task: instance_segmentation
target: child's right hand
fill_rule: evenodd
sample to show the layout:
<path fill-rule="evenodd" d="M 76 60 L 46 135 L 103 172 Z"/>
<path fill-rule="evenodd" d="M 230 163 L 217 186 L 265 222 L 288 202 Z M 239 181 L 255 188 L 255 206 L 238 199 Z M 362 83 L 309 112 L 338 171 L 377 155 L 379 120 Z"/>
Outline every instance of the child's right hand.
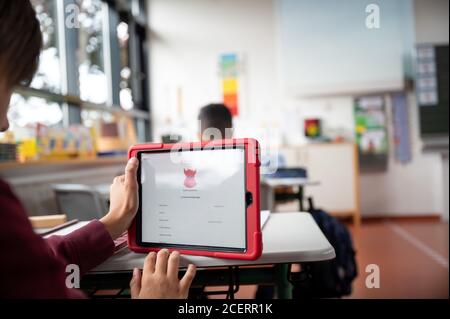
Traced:
<path fill-rule="evenodd" d="M 181 280 L 178 278 L 180 255 L 178 252 L 169 253 L 168 249 L 163 249 L 157 253 L 153 252 L 149 253 L 145 260 L 142 275 L 139 269 L 135 268 L 133 272 L 133 276 L 130 285 L 132 298 L 153 299 L 185 299 L 188 297 L 189 289 L 195 276 L 196 270 L 195 266 L 190 264 L 184 276 Z"/>

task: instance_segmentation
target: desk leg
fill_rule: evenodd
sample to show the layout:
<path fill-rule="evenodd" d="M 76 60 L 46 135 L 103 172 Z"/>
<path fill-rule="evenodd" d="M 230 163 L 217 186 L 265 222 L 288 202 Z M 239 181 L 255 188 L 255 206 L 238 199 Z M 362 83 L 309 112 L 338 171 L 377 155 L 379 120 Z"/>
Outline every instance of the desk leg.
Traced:
<path fill-rule="evenodd" d="M 292 286 L 290 282 L 288 280 L 288 275 L 291 264 L 280 264 L 274 266 L 275 276 L 277 284 L 276 285 L 278 299 L 292 299 Z"/>
<path fill-rule="evenodd" d="M 302 185 L 299 185 L 298 192 L 299 208 L 300 212 L 304 212 L 304 190 Z"/>

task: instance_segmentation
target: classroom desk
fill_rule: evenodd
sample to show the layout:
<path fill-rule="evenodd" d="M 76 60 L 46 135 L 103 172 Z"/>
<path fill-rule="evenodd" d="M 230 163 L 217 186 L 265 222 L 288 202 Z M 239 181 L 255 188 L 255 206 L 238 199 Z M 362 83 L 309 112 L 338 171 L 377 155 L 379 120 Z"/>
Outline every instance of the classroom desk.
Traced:
<path fill-rule="evenodd" d="M 278 298 L 290 298 L 292 288 L 288 280 L 291 263 L 303 263 L 324 261 L 332 259 L 336 256 L 334 250 L 319 228 L 310 214 L 306 213 L 294 212 L 296 213 L 272 213 L 263 229 L 263 254 L 257 261 L 244 261 L 185 255 L 181 257 L 180 267 L 184 270 L 189 263 L 196 264 L 198 271 L 193 286 L 199 287 L 208 286 L 227 286 L 230 288 L 226 291 L 232 298 L 240 285 L 247 284 L 277 284 Z M 91 292 L 98 289 L 127 289 L 133 268 L 142 268 L 146 255 L 134 253 L 127 248 L 123 249 L 84 276 L 80 286 L 86 291 Z M 223 291 L 210 293 L 215 294 L 224 293 Z M 276 267 L 268 267 L 264 265 L 274 265 Z"/>
<path fill-rule="evenodd" d="M 261 189 L 262 209 L 266 209 L 271 211 L 275 211 L 275 200 L 299 200 L 299 211 L 305 211 L 304 206 L 304 186 L 315 186 L 320 185 L 320 181 L 313 181 L 306 178 L 261 178 Z M 275 189 L 278 187 L 298 187 L 298 192 L 291 194 L 285 194 L 275 195 Z"/>

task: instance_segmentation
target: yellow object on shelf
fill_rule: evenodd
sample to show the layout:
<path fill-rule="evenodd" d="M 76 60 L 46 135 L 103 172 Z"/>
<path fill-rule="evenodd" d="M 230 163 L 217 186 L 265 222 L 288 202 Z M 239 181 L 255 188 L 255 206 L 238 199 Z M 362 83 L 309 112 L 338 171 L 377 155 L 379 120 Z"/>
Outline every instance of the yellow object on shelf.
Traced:
<path fill-rule="evenodd" d="M 31 139 L 26 139 L 20 142 L 18 146 L 18 157 L 20 162 L 24 162 L 36 160 L 37 159 L 38 151 L 36 139 L 32 138 L 34 139 L 29 138 Z"/>
<path fill-rule="evenodd" d="M 90 129 L 80 125 L 73 125 L 68 128 L 52 128 L 42 127 L 39 132 L 39 152 L 40 158 L 45 160 L 52 159 L 85 158 L 93 158 L 96 156 L 96 152 L 94 142 L 94 138 Z"/>

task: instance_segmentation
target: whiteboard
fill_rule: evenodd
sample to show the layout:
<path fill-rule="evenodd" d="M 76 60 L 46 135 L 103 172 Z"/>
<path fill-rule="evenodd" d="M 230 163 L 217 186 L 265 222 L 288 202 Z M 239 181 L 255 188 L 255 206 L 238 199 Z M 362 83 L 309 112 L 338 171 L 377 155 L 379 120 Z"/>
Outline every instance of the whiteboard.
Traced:
<path fill-rule="evenodd" d="M 380 29 L 369 29 L 366 25 L 366 7 L 370 2 L 359 0 L 338 1 L 334 0 L 280 0 L 278 6 L 280 25 L 279 33 L 281 46 L 280 50 L 283 86 L 290 97 L 299 97 L 376 92 L 403 89 L 404 72 L 411 67 L 406 64 L 411 58 L 414 39 L 411 0 L 400 0 L 396 1 L 382 0 L 376 2 L 380 9 Z"/>

